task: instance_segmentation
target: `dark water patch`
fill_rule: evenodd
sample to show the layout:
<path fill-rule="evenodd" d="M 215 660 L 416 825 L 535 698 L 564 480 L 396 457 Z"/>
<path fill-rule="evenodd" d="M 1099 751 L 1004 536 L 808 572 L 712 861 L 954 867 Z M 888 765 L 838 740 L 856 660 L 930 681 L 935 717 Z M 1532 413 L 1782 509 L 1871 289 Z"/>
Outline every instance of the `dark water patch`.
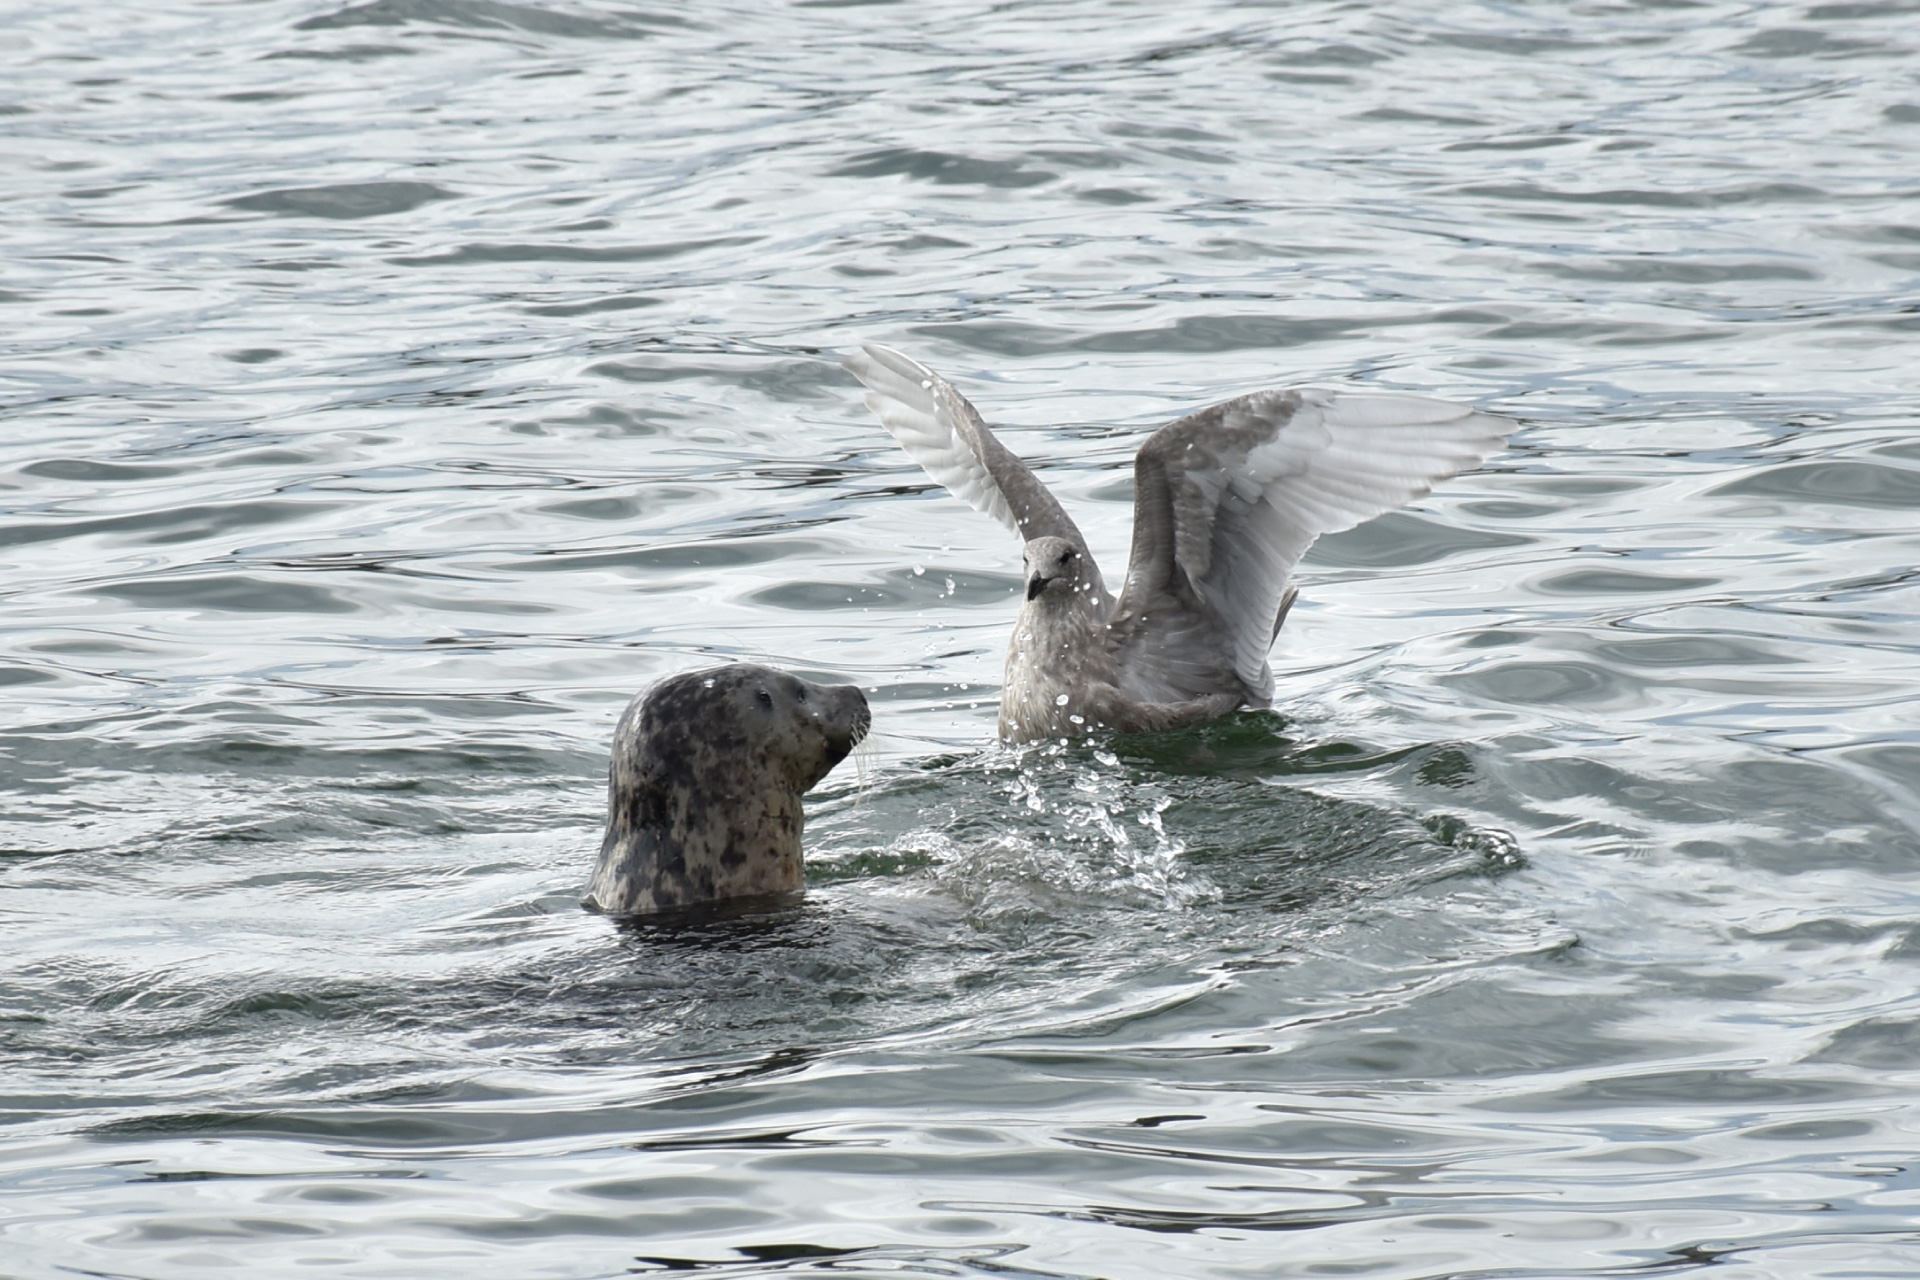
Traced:
<path fill-rule="evenodd" d="M 1777 28 L 1756 33 L 1734 48 L 1738 52 L 1761 58 L 1794 58 L 1798 57 L 1843 58 L 1866 56 L 1879 57 L 1897 57 L 1903 51 L 1878 43 L 1834 36 L 1813 28 Z"/>
<path fill-rule="evenodd" d="M 1512 138 L 1488 139 L 1454 143 L 1446 147 L 1447 151 L 1530 151 L 1576 144 L 1584 139 L 1557 135 L 1553 136 L 1527 136 Z"/>
<path fill-rule="evenodd" d="M 999 698 L 998 684 L 974 684 L 970 682 L 939 683 L 924 681 L 900 680 L 867 690 L 869 701 L 908 703 L 944 701 L 956 705 L 997 707 Z"/>
<path fill-rule="evenodd" d="M 682 357 L 646 355 L 623 360 L 598 362 L 585 370 L 588 374 L 641 385 L 686 381 L 708 381 L 731 388 L 744 388 L 777 400 L 819 399 L 830 393 L 837 398 L 844 394 L 850 380 L 834 363 L 824 358 L 812 360 L 774 360 L 744 357 L 737 363 L 705 363 Z"/>
<path fill-rule="evenodd" d="M 584 426 L 596 429 L 596 433 L 614 438 L 653 436 L 672 430 L 675 424 L 686 422 L 690 415 L 654 404 L 636 408 L 602 403 L 575 415 L 560 415 L 551 419 L 554 426 L 568 428 Z M 540 423 L 520 423 L 509 429 L 521 434 L 540 435 L 548 434 L 548 429 Z"/>
<path fill-rule="evenodd" d="M 665 508 L 696 503 L 710 496 L 706 491 L 686 486 L 648 486 L 644 491 L 636 493 L 572 499 L 541 504 L 536 510 L 565 518 L 601 522 L 617 522 L 630 521 Z"/>
<path fill-rule="evenodd" d="M 1688 810 L 1710 807 L 1739 815 L 1758 827 L 1736 847 L 1712 841 L 1689 844 L 1689 856 L 1724 862 L 1734 858 L 1744 865 L 1789 877 L 1831 868 L 1892 869 L 1920 865 L 1920 829 L 1889 820 L 1886 793 L 1881 787 L 1817 758 L 1766 755 L 1734 759 L 1717 767 L 1695 804 L 1671 794 L 1663 804 L 1677 820 L 1691 820 Z"/>
<path fill-rule="evenodd" d="M 1417 748 L 1380 749 L 1344 741 L 1315 741 L 1290 730 L 1284 715 L 1269 711 L 1243 711 L 1188 729 L 1162 734 L 1116 735 L 1105 741 L 1116 757 L 1130 768 L 1172 774 L 1249 779 L 1261 779 L 1318 773 L 1366 771 L 1408 758 Z"/>
<path fill-rule="evenodd" d="M 370 62 L 389 57 L 414 56 L 418 51 L 400 46 L 352 43 L 330 49 L 278 51 L 263 55 L 264 60 L 307 60 L 325 62 L 334 61 L 352 63 Z"/>
<path fill-rule="evenodd" d="M 1849 748 L 1840 754 L 1850 762 L 1864 767 L 1893 783 L 1914 799 L 1920 799 L 1920 745 L 1898 742 L 1883 742 Z"/>
<path fill-rule="evenodd" d="M 712 248 L 754 243 L 758 236 L 723 236 L 652 244 L 597 247 L 547 243 L 474 243 L 440 254 L 400 256 L 387 259 L 392 265 L 411 266 L 473 265 L 499 263 L 560 262 L 646 262 L 680 257 Z"/>
<path fill-rule="evenodd" d="M 1881 2 L 1824 4 L 1811 7 L 1803 15 L 1812 21 L 1846 21 L 1898 16 L 1920 13 L 1920 7 L 1909 0 L 1879 0 Z"/>
<path fill-rule="evenodd" d="M 1590 650 L 1596 656 L 1625 666 L 1694 672 L 1704 674 L 1728 667 L 1794 665 L 1803 664 L 1805 659 L 1776 646 L 1742 637 L 1701 635 L 1671 635 L 1638 639 L 1607 640 L 1591 645 Z"/>
<path fill-rule="evenodd" d="M 1752 472 L 1707 491 L 1709 497 L 1765 497 L 1797 503 L 1828 504 L 1868 508 L 1909 510 L 1920 508 L 1920 471 L 1851 460 L 1788 464 Z"/>
<path fill-rule="evenodd" d="M 974 247 L 964 242 L 939 235 L 922 233 L 909 236 L 897 240 L 882 242 L 883 246 L 903 253 L 913 253 L 941 249 L 966 249 Z"/>
<path fill-rule="evenodd" d="M 1528 183 L 1471 186 L 1462 188 L 1459 194 L 1517 201 L 1683 209 L 1712 209 L 1753 204 L 1804 203 L 1822 200 L 1826 194 L 1819 189 L 1796 183 L 1766 182 L 1703 190 L 1662 190 L 1619 188 L 1582 191 L 1557 190 Z"/>
<path fill-rule="evenodd" d="M 1067 1210 L 1042 1204 L 993 1206 L 1007 1212 L 1028 1213 L 1048 1218 L 1086 1220 L 1159 1235 L 1206 1237 L 1224 1233 L 1237 1238 L 1241 1232 L 1291 1232 L 1316 1230 L 1371 1218 L 1395 1199 L 1379 1192 L 1359 1196 L 1359 1205 L 1344 1203 L 1337 1207 L 1246 1212 L 1161 1209 L 1090 1202 Z M 1350 1202 L 1354 1197 L 1345 1194 L 1340 1200 Z"/>
<path fill-rule="evenodd" d="M 1109 353 L 1174 352 L 1207 353 L 1236 350 L 1297 347 L 1342 339 L 1378 323 L 1332 318 L 1307 320 L 1273 316 L 1206 316 L 1183 318 L 1163 326 L 1140 330 L 1112 330 L 1076 335 L 1070 332 L 1022 322 L 995 321 L 915 326 L 915 334 L 951 341 L 963 347 L 997 355 L 1022 357 L 1053 351 Z"/>
<path fill-rule="evenodd" d="M 1717 263 L 1663 256 L 1629 259 L 1611 259 L 1594 262 L 1541 262 L 1533 264 L 1533 269 L 1562 278 L 1627 283 L 1705 284 L 1761 280 L 1815 280 L 1820 274 L 1812 269 L 1775 262 L 1743 262 Z"/>
<path fill-rule="evenodd" d="M 84 1132 L 92 1139 L 113 1142 L 189 1136 L 201 1139 L 281 1138 L 295 1141 L 346 1144 L 383 1150 L 456 1146 L 464 1143 L 489 1141 L 497 1136 L 496 1130 L 478 1121 L 464 1121 L 452 1116 L 433 1117 L 422 1113 L 385 1115 L 345 1112 L 200 1111 L 142 1115 L 93 1125 Z"/>
<path fill-rule="evenodd" d="M 1462 503 L 1460 509 L 1467 514 L 1489 519 L 1508 520 L 1525 520 L 1553 514 L 1559 512 L 1560 507 L 1534 502 L 1526 502 L 1501 499 Z"/>
<path fill-rule="evenodd" d="M 903 177 L 945 185 L 974 185 L 1003 189 L 1018 189 L 1038 186 L 1054 181 L 1058 175 L 1048 170 L 1026 168 L 1026 160 L 992 160 L 955 153 L 904 148 L 891 148 L 861 154 L 828 171 L 828 177 Z"/>
<path fill-rule="evenodd" d="M 1082 190 L 1076 193 L 1078 199 L 1092 203 L 1110 206 L 1123 206 L 1151 202 L 1155 197 L 1143 193 L 1116 187 L 1102 187 Z"/>
<path fill-rule="evenodd" d="M 120 600 L 141 608 L 219 613 L 284 614 L 341 614 L 359 612 L 362 607 L 342 592 L 310 584 L 266 578 L 249 573 L 230 573 L 212 577 L 180 575 L 147 581 L 100 584 L 86 588 L 89 594 Z"/>
<path fill-rule="evenodd" d="M 1724 327 L 1702 325 L 1698 327 L 1684 328 L 1679 326 L 1643 324 L 1618 326 L 1614 332 L 1596 339 L 1596 343 L 1601 346 L 1632 348 L 1677 346 L 1689 343 L 1707 343 L 1721 341 L 1731 336 L 1731 331 Z"/>
<path fill-rule="evenodd" d="M 633 548 L 610 551 L 543 551 L 514 564 L 515 571 L 552 572 L 616 569 L 638 572 L 654 570 L 717 569 L 764 563 L 813 554 L 824 549 L 824 544 L 792 539 L 760 539 L 749 541 L 712 541 Z"/>
<path fill-rule="evenodd" d="M 1916 929 L 1911 922 L 1880 922 L 1865 924 L 1846 919 L 1821 918 L 1768 929 L 1735 928 L 1731 932 L 1738 936 L 1783 943 L 1788 950 L 1801 951 L 1839 947 L 1853 947 L 1892 938 L 1903 944 L 1895 950 L 1905 950 Z"/>
<path fill-rule="evenodd" d="M 1442 682 L 1485 701 L 1530 707 L 1550 708 L 1560 703 L 1578 706 L 1626 705 L 1639 699 L 1638 687 L 1607 667 L 1575 660 L 1548 661 L 1535 659 L 1504 662 L 1441 676 Z"/>
<path fill-rule="evenodd" d="M 1402 107 L 1377 107 L 1358 114 L 1356 119 L 1386 123 L 1412 123 L 1475 127 L 1484 127 L 1489 122 L 1482 118 L 1443 114 L 1414 110 Z"/>
<path fill-rule="evenodd" d="M 1087 170 L 1112 170 L 1128 167 L 1129 159 L 1120 152 L 1105 148 L 1091 149 L 1041 148 L 1029 153 L 1029 158 L 1066 167 Z"/>
<path fill-rule="evenodd" d="M 46 478 L 99 484 L 169 478 L 181 474 L 182 467 L 162 464 L 129 464 L 85 458 L 53 458 L 31 463 L 20 468 L 19 474 Z"/>
<path fill-rule="evenodd" d="M 1561 474 L 1557 475 L 1542 475 L 1530 477 L 1527 488 L 1530 494 L 1539 492 L 1577 498 L 1605 497 L 1627 493 L 1645 486 L 1648 482 L 1643 479 Z"/>
<path fill-rule="evenodd" d="M 1336 1035 L 1308 1036 L 1261 1064 L 1261 1075 L 1276 1081 L 1371 1082 L 1376 1088 L 1393 1081 L 1514 1079 L 1515 1084 L 1530 1076 L 1552 1076 L 1564 1070 L 1597 1071 L 1610 1065 L 1634 1063 L 1646 1049 L 1616 1020 L 1630 1012 L 1597 995 L 1557 995 L 1491 976 L 1486 982 L 1466 985 L 1437 984 L 1404 992 L 1371 1008 L 1363 1004 L 1340 1021 Z M 1551 951 L 1538 967 L 1561 972 L 1579 972 L 1578 947 L 1569 939 Z M 1414 1021 L 1423 1029 L 1416 1035 L 1405 1030 Z"/>
<path fill-rule="evenodd" d="M 878 1280 L 904 1273 L 987 1279 L 1005 1277 L 1015 1280 L 1092 1280 L 1079 1274 L 1025 1264 L 1019 1256 L 1030 1248 L 1023 1244 L 998 1244 L 973 1246 L 891 1245 L 839 1248 L 807 1243 L 777 1242 L 739 1245 L 725 1256 L 646 1253 L 632 1259 L 648 1272 L 694 1272 L 716 1276 L 815 1275 L 850 1280 Z M 957 1212 L 935 1222 L 934 1228 L 948 1234 L 977 1234 L 996 1229 L 987 1220 L 960 1216 Z M 803 0 L 799 8 L 833 8 L 895 4 L 899 0 Z"/>
<path fill-rule="evenodd" d="M 408 181 L 388 181 L 273 190 L 222 201 L 227 207 L 287 217 L 311 217 L 338 220 L 354 220 L 406 212 L 439 201 L 456 198 L 456 193 L 431 183 Z"/>
<path fill-rule="evenodd" d="M 1909 1069 L 1920 1053 L 1920 1019 L 1881 1016 L 1867 1018 L 1840 1029 L 1811 1057 L 1811 1061 L 1843 1064 L 1876 1071 L 1904 1071 Z"/>
<path fill-rule="evenodd" d="M 1822 1103 L 1854 1100 L 1881 1095 L 1883 1088 L 1831 1078 L 1771 1077 L 1757 1071 L 1702 1068 L 1632 1073 L 1603 1078 L 1557 1090 L 1482 1103 L 1488 1110 L 1558 1112 L 1570 1109 L 1599 1111 L 1684 1105 L 1749 1108 L 1785 1102 Z"/>
<path fill-rule="evenodd" d="M 1431 751 L 1416 772 L 1416 780 L 1423 786 L 1456 789 L 1471 785 L 1479 779 L 1469 752 L 1454 748 L 1440 748 Z"/>
<path fill-rule="evenodd" d="M 50 541 L 73 541 L 105 535 L 120 535 L 131 545 L 167 546 L 215 539 L 243 529 L 291 524 L 335 510 L 341 504 L 319 501 L 258 500 L 218 505 L 187 505 L 124 516 L 73 519 L 44 523 L 25 523 L 0 526 L 0 546 L 17 546 Z M 156 478 L 152 472 L 142 471 L 141 478 Z M 95 464 L 83 464 L 82 469 L 90 470 Z"/>
<path fill-rule="evenodd" d="M 1863 1137 L 1874 1132 L 1877 1127 L 1869 1122 L 1854 1120 L 1809 1120 L 1780 1125 L 1773 1125 L 1746 1131 L 1738 1135 L 1743 1140 L 1767 1143 L 1778 1142 L 1831 1142 Z"/>
<path fill-rule="evenodd" d="M 948 599 L 959 607 L 998 604 L 1017 598 L 1023 582 L 1017 575 L 941 570 L 917 574 L 909 568 L 888 572 L 880 582 L 852 583 L 805 581 L 785 583 L 755 591 L 748 599 L 771 607 L 802 612 L 870 608 L 899 609 L 923 607 Z"/>
<path fill-rule="evenodd" d="M 143 752 L 138 763 L 145 771 L 198 773 L 213 769 L 253 777 L 301 779 L 323 784 L 341 782 L 380 790 L 400 781 L 422 794 L 454 794 L 454 789 L 484 778 L 489 788 L 504 776 L 540 779 L 559 777 L 592 778 L 604 770 L 602 754 L 538 748 L 510 739 L 491 740 L 475 734 L 456 746 L 396 747 L 367 744 L 314 744 L 297 740 L 281 742 L 229 738 L 186 743 Z"/>
<path fill-rule="evenodd" d="M 554 304 L 526 307 L 529 314 L 546 316 L 563 317 L 640 309 L 660 305 L 663 299 L 644 295 L 621 295 L 573 304 Z"/>
<path fill-rule="evenodd" d="M 1391 54 L 1349 43 L 1333 43 L 1308 49 L 1294 50 L 1276 56 L 1274 61 L 1282 65 L 1297 66 L 1322 66 L 1364 68 L 1393 59 Z"/>
<path fill-rule="evenodd" d="M 1524 58 L 1561 51 L 1583 50 L 1588 47 L 1586 42 L 1546 36 L 1525 36 L 1479 32 L 1437 32 L 1431 38 L 1437 43 L 1473 51 Z"/>
<path fill-rule="evenodd" d="M 1303 563 L 1336 568 L 1413 566 L 1438 562 L 1457 555 L 1527 545 L 1536 539 L 1449 526 L 1403 511 L 1376 518 L 1346 532 L 1323 536 L 1314 543 Z"/>
<path fill-rule="evenodd" d="M 1551 575 L 1534 581 L 1530 588 L 1549 595 L 1583 597 L 1705 591 L 1719 584 L 1722 580 L 1715 577 L 1668 575 L 1614 569 L 1584 568 Z"/>
<path fill-rule="evenodd" d="M 919 325 L 913 332 L 955 342 L 964 347 L 1003 356 L 1024 357 L 1053 352 L 1079 352 L 1111 355 L 1205 353 L 1298 347 L 1343 340 L 1398 327 L 1452 324 L 1478 326 L 1497 325 L 1496 336 L 1532 337 L 1533 322 L 1508 324 L 1506 313 L 1452 307 L 1349 318 L 1333 315 L 1304 318 L 1272 314 L 1232 315 L 1202 314 L 1145 329 L 1107 329 L 1081 333 L 1016 321 L 979 321 Z M 1569 329 L 1581 335 L 1646 335 L 1646 327 L 1585 321 L 1573 326 L 1544 326 L 1557 334 Z"/>
<path fill-rule="evenodd" d="M 367 3 L 304 19 L 293 26 L 297 30 L 317 30 L 366 26 L 385 27 L 418 24 L 470 30 L 512 30 L 586 40 L 604 39 L 635 40 L 657 35 L 661 28 L 685 28 L 686 20 L 663 14 L 642 14 L 634 11 L 589 15 L 491 0 L 373 0 Z"/>

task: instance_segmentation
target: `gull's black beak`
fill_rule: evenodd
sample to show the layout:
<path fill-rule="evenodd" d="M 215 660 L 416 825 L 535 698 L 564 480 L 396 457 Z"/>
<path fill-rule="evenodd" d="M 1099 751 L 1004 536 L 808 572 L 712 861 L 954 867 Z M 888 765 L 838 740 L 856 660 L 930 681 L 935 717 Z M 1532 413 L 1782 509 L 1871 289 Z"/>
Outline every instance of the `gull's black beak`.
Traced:
<path fill-rule="evenodd" d="M 1052 579 L 1037 575 L 1029 579 L 1027 586 L 1026 598 L 1030 601 L 1038 597 Z"/>

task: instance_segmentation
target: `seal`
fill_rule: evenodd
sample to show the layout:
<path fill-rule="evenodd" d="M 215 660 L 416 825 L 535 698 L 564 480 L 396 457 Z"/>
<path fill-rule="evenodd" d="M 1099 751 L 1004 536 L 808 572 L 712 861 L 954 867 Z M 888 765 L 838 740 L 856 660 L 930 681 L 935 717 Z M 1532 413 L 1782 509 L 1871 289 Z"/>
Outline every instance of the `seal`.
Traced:
<path fill-rule="evenodd" d="M 610 757 L 607 828 L 585 905 L 612 915 L 635 915 L 725 898 L 799 891 L 803 886 L 801 795 L 822 780 L 865 736 L 872 722 L 864 694 L 854 686 L 821 686 L 761 665 L 734 664 L 667 677 L 630 703 L 616 729 Z"/>

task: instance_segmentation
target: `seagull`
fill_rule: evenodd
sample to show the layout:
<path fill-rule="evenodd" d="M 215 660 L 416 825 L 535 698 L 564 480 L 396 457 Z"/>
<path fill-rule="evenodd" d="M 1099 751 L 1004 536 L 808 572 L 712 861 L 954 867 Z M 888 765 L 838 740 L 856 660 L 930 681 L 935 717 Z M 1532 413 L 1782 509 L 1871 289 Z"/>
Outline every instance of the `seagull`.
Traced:
<path fill-rule="evenodd" d="M 864 403 L 934 481 L 1017 533 L 1024 543 L 1025 598 L 1008 648 L 998 728 L 1007 743 L 1180 729 L 1244 708 L 1270 706 L 1274 683 L 1267 657 L 1298 591 L 1290 582 L 1296 564 L 1320 535 L 1345 530 L 1428 492 L 1434 483 L 1478 465 L 1504 442 L 1515 423 L 1471 408 L 1425 397 L 1301 388 L 1257 391 L 1190 414 L 1155 431 L 1136 452 L 1132 555 L 1117 599 L 1110 593 L 1078 527 L 1030 468 L 996 438 L 973 405 L 943 378 L 895 349 L 869 343 L 842 364 L 868 388 Z"/>

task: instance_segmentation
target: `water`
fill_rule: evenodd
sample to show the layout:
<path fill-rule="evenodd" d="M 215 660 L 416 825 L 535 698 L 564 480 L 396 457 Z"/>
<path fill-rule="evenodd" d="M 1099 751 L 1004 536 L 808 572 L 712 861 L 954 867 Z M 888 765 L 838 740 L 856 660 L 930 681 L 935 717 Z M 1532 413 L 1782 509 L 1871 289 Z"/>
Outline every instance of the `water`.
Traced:
<path fill-rule="evenodd" d="M 1920 1254 L 1920 735 L 1919 562 L 1920 66 L 1912 4 L 765 5 L 264 0 L 257 3 L 6 5 L 0 298 L 5 680 L 0 1275 L 589 1277 L 627 1274 L 1071 1277 L 1908 1276 Z M 1132 449 L 1152 426 L 1228 395 L 1289 381 L 1427 391 L 1502 409 L 1525 426 L 1490 467 L 1315 550 L 1276 658 L 1282 709 L 1164 738 L 1002 752 L 990 739 L 1019 560 L 1003 529 L 927 486 L 834 364 L 860 338 L 892 342 L 952 376 L 1057 487 L 1115 578 L 1124 564 Z M 811 804 L 808 899 L 786 913 L 621 929 L 576 907 L 598 841 L 605 745 L 623 701 L 663 673 L 738 657 L 868 689 L 878 735 Z"/>

